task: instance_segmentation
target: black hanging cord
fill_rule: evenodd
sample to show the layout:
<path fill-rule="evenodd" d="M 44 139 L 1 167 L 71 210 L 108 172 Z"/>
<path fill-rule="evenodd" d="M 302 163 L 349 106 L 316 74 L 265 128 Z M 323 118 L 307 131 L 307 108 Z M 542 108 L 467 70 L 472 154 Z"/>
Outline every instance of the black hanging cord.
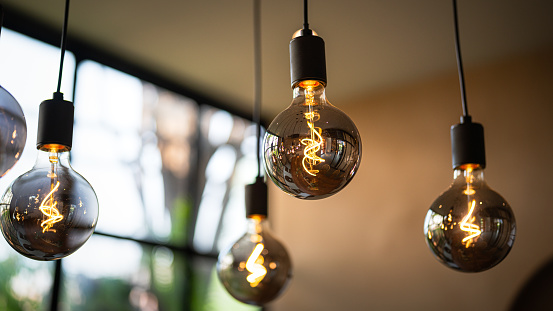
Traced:
<path fill-rule="evenodd" d="M 254 10 L 253 14 L 254 18 L 254 80 L 254 97 L 253 120 L 256 125 L 256 142 L 257 176 L 262 178 L 261 165 L 261 148 L 260 144 L 261 136 L 261 109 L 262 89 L 261 50 L 261 24 L 260 20 L 261 10 L 260 0 L 254 0 L 254 5 L 253 6 Z"/>
<path fill-rule="evenodd" d="M 308 18 L 308 0 L 304 0 L 304 18 L 303 29 L 309 29 Z"/>
<path fill-rule="evenodd" d="M 66 44 L 67 28 L 69 12 L 69 4 L 70 0 L 66 0 L 65 9 L 64 21 L 61 40 L 61 53 L 59 71 L 57 90 L 56 94 L 57 93 L 60 93 L 63 68 L 64 58 L 65 56 Z"/>
<path fill-rule="evenodd" d="M 455 31 L 455 44 L 456 54 L 458 69 L 460 88 L 462 103 L 463 114 L 463 118 L 467 118 L 467 116 L 470 121 L 470 117 L 468 111 L 466 96 L 464 76 L 462 61 L 460 46 L 459 31 L 457 12 L 457 1 L 453 0 L 454 29 Z"/>

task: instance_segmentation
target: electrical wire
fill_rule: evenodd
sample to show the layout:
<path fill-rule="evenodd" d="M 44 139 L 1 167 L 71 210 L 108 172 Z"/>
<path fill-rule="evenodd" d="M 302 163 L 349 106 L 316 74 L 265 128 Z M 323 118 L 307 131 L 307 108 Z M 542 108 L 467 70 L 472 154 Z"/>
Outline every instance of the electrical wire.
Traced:
<path fill-rule="evenodd" d="M 60 93 L 61 88 L 61 84 L 64 60 L 66 48 L 66 44 L 67 28 L 69 12 L 69 4 L 70 0 L 66 0 L 65 9 L 64 21 L 61 40 L 61 53 L 59 71 L 58 79 L 57 92 L 55 93 Z"/>
<path fill-rule="evenodd" d="M 468 111 L 466 96 L 464 76 L 462 61 L 460 45 L 459 32 L 457 8 L 457 4 L 456 0 L 453 0 L 454 29 L 455 31 L 455 46 L 458 69 L 460 87 L 461 97 L 462 103 L 463 117 L 470 117 Z"/>
<path fill-rule="evenodd" d="M 304 18 L 303 29 L 309 29 L 308 18 L 308 0 L 304 0 Z"/>
<path fill-rule="evenodd" d="M 261 55 L 261 20 L 260 22 L 261 9 L 260 0 L 254 0 L 253 10 L 254 22 L 254 95 L 253 120 L 256 125 L 256 148 L 257 170 L 257 176 L 262 178 L 261 163 L 261 148 L 260 144 L 261 138 L 261 111 L 262 89 L 262 73 L 261 66 L 262 68 Z"/>

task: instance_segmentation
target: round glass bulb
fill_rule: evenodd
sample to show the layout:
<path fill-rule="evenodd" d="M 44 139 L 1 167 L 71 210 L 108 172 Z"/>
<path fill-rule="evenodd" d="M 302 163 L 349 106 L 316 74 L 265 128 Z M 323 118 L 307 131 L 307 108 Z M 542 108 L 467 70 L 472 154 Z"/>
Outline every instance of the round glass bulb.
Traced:
<path fill-rule="evenodd" d="M 515 217 L 508 203 L 497 193 L 488 187 L 484 180 L 483 171 L 479 165 L 468 164 L 455 169 L 453 184 L 433 202 L 425 218 L 424 233 L 427 244 L 436 258 L 448 267 L 465 272 L 479 272 L 492 268 L 504 259 L 511 249 L 515 239 L 516 228 Z"/>
<path fill-rule="evenodd" d="M 291 278 L 292 270 L 291 262 L 287 252 L 283 245 L 270 234 L 263 216 L 255 215 L 248 219 L 248 225 L 247 232 L 235 243 L 221 252 L 218 259 L 217 268 L 218 275 L 223 285 L 234 298 L 242 302 L 253 305 L 261 306 L 277 298 L 284 290 Z"/>
<path fill-rule="evenodd" d="M 0 220 L 1 230 L 9 245 L 24 256 L 37 260 L 53 260 L 62 258 L 71 254 L 83 245 L 93 233 L 98 217 L 98 203 L 96 195 L 90 184 L 79 174 L 72 169 L 69 162 L 69 152 L 52 147 L 38 151 L 37 161 L 33 168 L 16 179 L 5 192 L 0 203 Z"/>
<path fill-rule="evenodd" d="M 298 82 L 294 89 L 294 97 L 290 106 L 276 117 L 269 126 L 264 137 L 264 159 L 266 170 L 272 181 L 285 192 L 298 198 L 305 199 L 319 199 L 327 197 L 336 193 L 345 187 L 353 178 L 359 167 L 361 156 L 361 139 L 358 131 L 352 120 L 344 113 L 327 101 L 323 83 L 312 80 Z"/>
<path fill-rule="evenodd" d="M 0 177 L 5 175 L 15 164 L 20 158 L 25 145 L 27 134 L 27 130 L 25 118 L 21 107 L 15 98 L 6 90 L 0 86 Z"/>

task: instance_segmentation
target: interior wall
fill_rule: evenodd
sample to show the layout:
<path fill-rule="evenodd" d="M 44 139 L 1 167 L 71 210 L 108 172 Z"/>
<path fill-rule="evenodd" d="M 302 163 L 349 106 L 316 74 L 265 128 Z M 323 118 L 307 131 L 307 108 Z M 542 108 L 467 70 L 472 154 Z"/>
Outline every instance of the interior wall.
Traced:
<path fill-rule="evenodd" d="M 517 222 L 517 235 L 513 249 L 503 262 L 491 270 L 475 274 L 457 272 L 445 267 L 434 258 L 425 243 L 423 232 L 424 217 L 431 203 L 451 183 L 452 177 L 449 131 L 451 125 L 458 123 L 461 112 L 459 88 L 456 72 L 343 103 L 332 102 L 332 84 L 326 89 L 329 100 L 348 114 L 358 126 L 363 142 L 363 157 L 357 176 L 343 191 L 327 199 L 315 201 L 302 201 L 286 195 L 270 184 L 270 206 L 274 232 L 288 248 L 294 264 L 294 278 L 284 295 L 270 306 L 271 311 L 314 310 L 466 310 L 475 306 L 479 309 L 506 310 L 531 274 L 553 256 L 552 201 L 549 197 L 553 184 L 553 48 L 494 63 L 465 68 L 469 112 L 475 121 L 484 125 L 488 167 L 484 173 L 489 186 L 507 199 L 514 211 Z"/>

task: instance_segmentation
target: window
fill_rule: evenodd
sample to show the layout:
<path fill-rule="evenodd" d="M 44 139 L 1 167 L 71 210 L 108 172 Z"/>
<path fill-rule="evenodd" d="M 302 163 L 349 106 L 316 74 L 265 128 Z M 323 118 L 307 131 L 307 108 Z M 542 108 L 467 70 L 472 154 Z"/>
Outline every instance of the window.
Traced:
<path fill-rule="evenodd" d="M 82 248 L 56 265 L 50 262 L 36 262 L 19 255 L 0 238 L 0 310 L 50 310 L 50 300 L 55 299 L 60 310 L 260 310 L 235 301 L 220 285 L 215 272 L 216 255 L 221 248 L 238 238 L 243 232 L 240 225 L 245 223 L 244 185 L 253 181 L 257 171 L 255 164 L 255 126 L 248 120 L 191 96 L 185 96 L 84 57 L 77 50 L 67 54 L 64 69 L 62 92 L 70 101 L 75 80 L 75 117 L 73 147 L 71 154 L 72 167 L 90 181 L 98 196 L 101 209 L 96 232 Z M 0 42 L 0 82 L 20 103 L 26 116 L 28 129 L 27 145 L 18 164 L 0 180 L 2 191 L 15 178 L 33 166 L 36 153 L 35 145 L 39 102 L 51 98 L 56 86 L 59 61 L 59 49 L 4 28 Z M 60 286 L 59 295 L 51 296 L 56 283 Z M 55 269 L 62 276 L 56 278 Z"/>

